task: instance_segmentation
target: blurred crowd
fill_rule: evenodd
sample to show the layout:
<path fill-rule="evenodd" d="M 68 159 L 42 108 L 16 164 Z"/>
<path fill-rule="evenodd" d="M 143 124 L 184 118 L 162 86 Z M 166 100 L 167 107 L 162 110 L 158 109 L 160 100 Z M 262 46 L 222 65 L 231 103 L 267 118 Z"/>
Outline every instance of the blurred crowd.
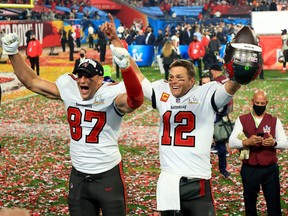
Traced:
<path fill-rule="evenodd" d="M 118 27 L 117 31 L 120 37 L 126 41 L 128 45 L 150 45 L 155 47 L 156 53 L 160 54 L 162 52 L 163 48 L 167 42 L 171 42 L 173 48 L 180 58 L 199 59 L 203 59 L 204 67 L 205 70 L 214 64 L 221 61 L 222 56 L 220 51 L 223 45 L 230 41 L 242 27 L 242 24 L 227 24 L 221 21 L 215 25 L 211 23 L 207 25 L 204 23 L 193 23 L 195 24 L 186 23 L 174 25 L 168 25 L 163 29 L 158 29 L 158 32 L 154 32 L 151 26 L 144 27 L 141 22 L 135 22 L 129 27 L 122 25 Z M 180 45 L 188 45 L 188 56 L 181 56 Z M 197 56 L 193 55 L 197 52 Z"/>
<path fill-rule="evenodd" d="M 172 15 L 171 8 L 177 6 L 192 6 L 196 5 L 203 6 L 202 10 L 198 16 L 198 20 L 205 18 L 216 17 L 221 18 L 221 6 L 234 5 L 249 5 L 247 12 L 248 16 L 251 11 L 274 11 L 287 10 L 287 0 L 218 0 L 158 0 L 122 0 L 132 6 L 138 7 L 153 6 L 159 6 L 161 11 L 163 12 L 164 18 L 170 19 Z M 19 19 L 26 20 L 50 20 L 77 19 L 77 13 L 83 13 L 84 19 L 100 19 L 99 15 L 97 11 L 90 12 L 89 10 L 84 10 L 84 7 L 91 7 L 91 0 L 35 0 L 34 3 L 35 5 L 40 6 L 51 5 L 52 8 L 41 11 L 33 9 L 24 9 Z M 3 3 L 25 4 L 29 4 L 31 2 L 28 0 L 4 0 Z M 70 12 L 64 12 L 60 13 L 56 11 L 56 6 L 65 7 L 70 9 Z M 15 17 L 6 16 L 5 19 L 15 19 Z M 213 9 L 217 7 L 216 11 Z M 220 11 L 218 9 L 220 5 Z M 213 10 L 213 14 L 211 13 Z"/>
<path fill-rule="evenodd" d="M 228 0 L 209 0 L 211 1 L 205 0 L 121 0 L 127 3 L 132 6 L 139 7 L 161 6 L 164 2 L 168 4 L 172 7 L 179 6 L 195 6 L 193 5 L 203 6 L 208 9 L 208 7 L 212 9 L 216 5 L 250 5 L 254 7 L 258 11 L 277 10 L 277 6 L 280 5 L 282 10 L 282 6 L 287 6 L 287 0 Z M 79 7 L 80 13 L 84 6 L 91 6 L 91 0 L 35 0 L 33 4 L 40 5 L 51 5 L 51 10 L 55 9 L 56 5 L 62 7 L 72 8 Z M 28 0 L 3 0 L 3 3 L 24 4 L 28 4 L 31 2 Z M 286 8 L 288 7 L 283 7 Z"/>

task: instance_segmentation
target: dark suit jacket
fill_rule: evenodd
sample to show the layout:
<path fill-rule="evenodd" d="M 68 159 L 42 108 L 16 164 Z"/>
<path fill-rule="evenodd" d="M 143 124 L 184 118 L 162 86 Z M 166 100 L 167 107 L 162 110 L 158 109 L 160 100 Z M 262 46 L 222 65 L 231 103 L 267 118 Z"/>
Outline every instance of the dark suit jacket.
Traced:
<path fill-rule="evenodd" d="M 162 34 L 158 35 L 158 36 L 156 40 L 156 45 L 162 47 L 163 46 L 165 42 L 164 40 L 164 36 L 165 35 Z"/>
<path fill-rule="evenodd" d="M 150 45 L 155 46 L 156 44 L 156 39 L 154 34 L 152 33 L 151 33 L 148 39 L 148 41 L 147 45 Z"/>
<path fill-rule="evenodd" d="M 190 32 L 190 37 L 187 30 L 185 31 L 183 31 L 181 36 L 179 37 L 181 37 L 180 40 L 181 45 L 189 45 L 190 43 L 193 39 L 193 33 L 192 31 L 188 31 Z"/>
<path fill-rule="evenodd" d="M 135 39 L 135 41 L 136 45 L 145 45 L 145 36 L 143 35 L 138 35 Z"/>

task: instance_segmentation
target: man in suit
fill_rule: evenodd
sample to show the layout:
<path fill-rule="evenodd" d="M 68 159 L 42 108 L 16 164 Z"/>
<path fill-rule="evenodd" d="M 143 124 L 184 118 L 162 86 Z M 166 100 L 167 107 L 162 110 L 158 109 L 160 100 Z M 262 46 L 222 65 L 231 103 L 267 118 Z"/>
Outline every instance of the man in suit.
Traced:
<path fill-rule="evenodd" d="M 101 26 L 99 25 L 97 33 L 98 33 L 98 38 L 95 49 L 100 53 L 100 62 L 105 62 L 106 50 L 107 42 L 104 34 L 101 30 L 100 28 Z"/>
<path fill-rule="evenodd" d="M 135 38 L 135 44 L 138 45 L 145 45 L 145 37 L 143 31 L 144 30 L 139 30 Z"/>
<path fill-rule="evenodd" d="M 156 39 L 154 33 L 153 35 L 153 30 L 152 28 L 148 26 L 146 30 L 146 34 L 145 43 L 146 45 L 150 45 L 155 46 L 156 44 Z"/>
<path fill-rule="evenodd" d="M 180 37 L 180 44 L 183 45 L 188 45 L 192 42 L 193 38 L 193 32 L 192 28 L 190 24 L 186 24 L 185 26 L 185 30 L 182 33 Z"/>
<path fill-rule="evenodd" d="M 62 50 L 64 53 L 66 49 L 67 37 L 67 33 L 64 28 L 63 26 L 60 30 L 59 35 L 60 33 L 60 38 Z"/>

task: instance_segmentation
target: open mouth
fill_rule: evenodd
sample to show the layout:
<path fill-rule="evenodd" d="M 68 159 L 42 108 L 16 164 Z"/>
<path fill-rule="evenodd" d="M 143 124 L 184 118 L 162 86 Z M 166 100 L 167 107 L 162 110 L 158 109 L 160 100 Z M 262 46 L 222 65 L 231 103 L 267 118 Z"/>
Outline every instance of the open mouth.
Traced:
<path fill-rule="evenodd" d="M 175 90 L 180 88 L 177 86 L 172 86 L 172 89 L 176 89 Z"/>
<path fill-rule="evenodd" d="M 87 86 L 80 86 L 80 91 L 82 95 L 84 95 L 88 94 L 89 87 Z"/>
<path fill-rule="evenodd" d="M 83 90 L 89 90 L 89 87 L 87 86 L 80 86 L 80 89 Z"/>

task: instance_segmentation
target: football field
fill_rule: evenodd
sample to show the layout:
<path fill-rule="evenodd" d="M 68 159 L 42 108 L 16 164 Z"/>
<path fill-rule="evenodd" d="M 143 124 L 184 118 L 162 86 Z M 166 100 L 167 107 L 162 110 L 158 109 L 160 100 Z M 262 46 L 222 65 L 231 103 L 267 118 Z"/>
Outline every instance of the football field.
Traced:
<path fill-rule="evenodd" d="M 0 80 L 2 88 L 2 99 L 0 117 L 0 143 L 2 147 L 0 162 L 0 207 L 18 207 L 27 208 L 33 216 L 68 215 L 67 199 L 69 175 L 71 165 L 69 153 L 69 130 L 63 103 L 60 101 L 52 100 L 36 95 L 22 86 L 13 74 L 13 67 L 9 64 L 0 64 Z M 158 145 L 158 112 L 152 109 L 147 100 L 141 107 L 132 113 L 124 116 L 119 144 L 123 158 L 125 176 L 127 187 L 128 209 L 127 215 L 155 216 L 160 215 L 156 210 L 156 185 L 159 174 Z M 281 73 L 277 71 L 265 71 L 265 80 L 257 80 L 241 88 L 234 97 L 234 111 L 230 117 L 234 120 L 241 114 L 249 112 L 251 107 L 250 101 L 253 93 L 256 89 L 262 89 L 267 92 L 269 102 L 267 106 L 267 111 L 281 120 L 288 135 L 288 98 L 287 81 L 288 73 Z M 229 149 L 228 169 L 231 173 L 231 178 L 225 179 L 219 174 L 218 165 L 218 158 L 216 154 L 211 154 L 212 174 L 212 183 L 217 212 L 217 215 L 244 215 L 244 208 L 242 190 L 242 184 L 239 172 L 241 166 L 238 151 Z M 61 75 L 73 70 L 74 62 L 69 62 L 67 56 L 46 56 L 41 57 L 40 76 L 53 82 Z M 280 168 L 281 192 L 282 209 L 283 215 L 288 215 L 288 189 L 287 150 L 278 152 L 278 156 Z M 144 75 L 151 81 L 165 77 L 156 66 L 140 68 Z M 261 192 L 257 207 L 262 216 L 266 209 L 264 198 Z M 110 60 L 106 62 L 112 67 L 112 77 L 118 81 L 122 79 L 116 77 L 114 68 Z"/>

